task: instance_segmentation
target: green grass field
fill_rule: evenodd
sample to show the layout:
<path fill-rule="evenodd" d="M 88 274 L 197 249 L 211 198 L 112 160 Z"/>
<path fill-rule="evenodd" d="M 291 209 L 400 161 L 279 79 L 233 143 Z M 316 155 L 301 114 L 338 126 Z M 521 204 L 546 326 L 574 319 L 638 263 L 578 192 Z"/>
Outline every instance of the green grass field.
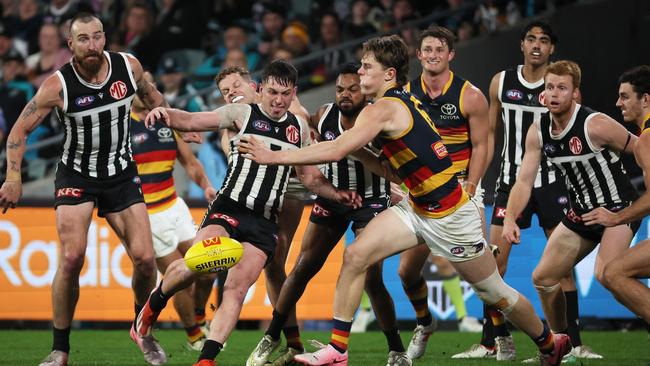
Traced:
<path fill-rule="evenodd" d="M 146 365 L 139 351 L 129 338 L 127 330 L 118 331 L 82 330 L 72 332 L 71 339 L 72 350 L 69 364 L 73 366 L 92 365 L 121 365 L 125 366 Z M 579 361 L 577 365 L 636 365 L 645 366 L 650 360 L 650 343 L 646 332 L 583 332 L 583 341 L 605 356 L 607 360 Z M 51 343 L 51 331 L 10 331 L 2 330 L 0 334 L 0 365 L 20 366 L 25 365 L 35 366 L 49 352 Z M 478 340 L 479 334 L 451 332 L 437 332 L 430 338 L 428 351 L 423 358 L 413 363 L 417 365 L 434 365 L 438 366 L 455 365 L 467 366 L 474 365 L 505 365 L 491 360 L 450 360 L 450 355 L 460 351 Z M 350 365 L 386 365 L 386 345 L 382 332 L 370 332 L 365 334 L 353 334 L 351 342 Z M 254 347 L 262 335 L 260 331 L 235 331 L 229 340 L 226 348 L 217 358 L 219 365 L 243 365 L 249 353 Z M 182 331 L 172 330 L 160 330 L 156 334 L 169 356 L 169 365 L 192 365 L 196 360 L 198 353 L 188 351 L 183 348 L 185 337 Z M 534 346 L 521 332 L 514 332 L 515 340 L 518 346 L 518 361 L 526 358 L 534 355 Z M 317 339 L 327 343 L 330 332 L 303 332 L 303 339 Z M 404 332 L 402 336 L 406 346 L 410 336 L 410 332 Z M 520 364 L 519 361 L 505 364 Z"/>

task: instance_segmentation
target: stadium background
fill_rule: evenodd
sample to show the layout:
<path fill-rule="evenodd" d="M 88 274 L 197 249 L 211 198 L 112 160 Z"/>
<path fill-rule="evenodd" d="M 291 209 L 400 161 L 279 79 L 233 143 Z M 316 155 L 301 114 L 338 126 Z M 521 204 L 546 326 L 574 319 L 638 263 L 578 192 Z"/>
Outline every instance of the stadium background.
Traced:
<path fill-rule="evenodd" d="M 622 71 L 634 65 L 648 62 L 650 55 L 646 40 L 650 39 L 650 3 L 642 0 L 544 1 L 466 1 L 458 11 L 442 4 L 440 9 L 414 1 L 413 8 L 427 10 L 406 19 L 403 24 L 389 24 L 377 31 L 398 32 L 410 26 L 423 27 L 435 20 L 440 21 L 467 10 L 495 7 L 504 12 L 510 2 L 519 6 L 523 16 L 541 16 L 549 20 L 561 38 L 554 59 L 568 58 L 577 61 L 583 69 L 583 84 L 581 89 L 584 103 L 620 120 L 620 113 L 615 107 L 617 79 Z M 32 182 L 26 184 L 24 198 L 20 208 L 0 218 L 0 293 L 4 301 L 0 302 L 0 320 L 50 320 L 50 285 L 56 261 L 56 238 L 53 209 L 35 206 L 51 206 L 52 184 L 51 163 L 56 160 L 46 149 L 57 144 L 58 131 L 54 127 L 38 141 L 32 141 L 36 157 L 24 169 L 29 172 L 37 171 Z M 129 271 L 130 266 L 116 239 L 103 220 L 95 220 L 89 236 L 89 248 L 86 267 L 83 272 L 80 303 L 75 318 L 81 320 L 127 320 L 132 316 Z M 474 37 L 459 42 L 452 70 L 469 79 L 486 93 L 490 78 L 498 71 L 521 62 L 519 47 L 519 31 L 527 19 L 510 24 L 501 24 L 491 30 L 481 18 L 476 20 Z M 593 278 L 593 254 L 577 266 L 581 317 L 632 318 L 632 314 L 617 303 Z M 538 227 L 524 232 L 522 239 L 523 244 L 514 248 L 506 280 L 534 301 L 537 312 L 541 314 L 537 297 L 531 285 L 530 274 L 543 250 L 544 238 Z M 339 245 L 316 283 L 310 285 L 299 310 L 301 317 L 308 319 L 331 319 L 331 294 L 343 251 Z M 300 87 L 301 99 L 310 111 L 333 99 L 333 87 L 330 73 L 324 73 L 322 79 L 314 79 L 312 73 Z M 397 259 L 391 257 L 384 266 L 385 281 L 395 299 L 399 319 L 414 319 L 414 314 L 396 277 Z M 244 309 L 243 319 L 269 318 L 271 313 L 261 278 Z M 453 311 L 435 280 L 435 274 L 430 274 L 430 307 L 442 319 L 453 318 Z M 362 39 L 340 41 L 337 47 L 317 50 L 303 55 L 296 55 L 294 62 L 299 66 L 339 49 L 354 49 Z M 204 89 L 198 88 L 177 99 L 178 104 L 199 97 L 209 108 L 220 104 L 218 93 L 209 87 Z M 287 4 L 299 4 L 313 20 L 324 5 L 319 2 L 278 1 Z M 494 161 L 484 181 L 487 203 L 491 202 L 497 162 Z M 482 311 L 478 300 L 469 290 L 466 294 L 469 314 L 479 317 Z M 112 19 L 115 27 L 127 2 L 116 1 Z M 635 240 L 648 238 L 648 221 L 644 222 Z M 201 202 L 195 202 L 194 216 L 198 219 L 202 215 Z M 185 179 L 178 175 L 179 190 L 186 193 Z M 157 71 L 162 56 L 152 62 L 152 70 Z M 418 62 L 414 59 L 412 75 L 418 75 Z M 167 312 L 162 319 L 175 319 L 173 312 Z M 201 80 L 197 75 L 185 75 L 190 80 Z M 248 1 L 244 4 L 253 6 L 263 2 Z M 301 236 L 297 234 L 293 244 L 299 244 Z M 9 82 L 3 81 L 2 88 L 10 88 Z M 5 120 L 5 131 L 12 122 Z M 45 10 L 49 3 L 43 3 L 41 10 Z M 292 256 L 298 251 L 293 245 Z M 203 5 L 217 3 L 199 2 Z M 189 4 L 179 0 L 177 4 Z M 5 54 L 3 60 L 11 59 Z M 531 11 L 530 4 L 536 5 Z"/>

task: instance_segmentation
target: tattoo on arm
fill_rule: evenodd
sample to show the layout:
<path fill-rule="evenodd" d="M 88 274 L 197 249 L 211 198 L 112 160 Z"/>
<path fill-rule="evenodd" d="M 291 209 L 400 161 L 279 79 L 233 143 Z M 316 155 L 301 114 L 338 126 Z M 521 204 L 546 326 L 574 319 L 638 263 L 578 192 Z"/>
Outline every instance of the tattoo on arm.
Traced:
<path fill-rule="evenodd" d="M 37 109 L 36 104 L 37 103 L 33 100 L 26 105 L 20 117 L 21 118 L 26 118 L 35 113 Z"/>
<path fill-rule="evenodd" d="M 7 141 L 7 149 L 17 149 L 22 145 L 22 141 L 18 139 L 14 140 Z"/>
<path fill-rule="evenodd" d="M 16 161 L 11 160 L 10 162 L 11 166 L 10 168 L 12 171 L 19 172 L 20 170 L 17 165 Z"/>

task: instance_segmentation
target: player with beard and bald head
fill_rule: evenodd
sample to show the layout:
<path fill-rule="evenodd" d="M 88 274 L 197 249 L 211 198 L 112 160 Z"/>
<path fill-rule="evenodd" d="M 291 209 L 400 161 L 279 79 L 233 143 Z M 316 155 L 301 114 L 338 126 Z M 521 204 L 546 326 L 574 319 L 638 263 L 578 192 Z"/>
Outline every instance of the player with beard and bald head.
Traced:
<path fill-rule="evenodd" d="M 0 205 L 5 213 L 8 208 L 14 208 L 22 193 L 21 168 L 27 136 L 54 110 L 66 129 L 61 160 L 58 165 L 55 182 L 55 202 L 57 229 L 61 244 L 58 266 L 52 285 L 53 329 L 53 346 L 50 354 L 40 366 L 60 366 L 67 365 L 71 324 L 79 295 L 79 277 L 84 261 L 87 243 L 86 239 L 95 205 L 100 217 L 105 217 L 124 245 L 134 265 L 132 286 L 135 296 L 136 316 L 155 284 L 156 271 L 150 224 L 129 142 L 129 115 L 132 101 L 136 93 L 148 108 L 162 106 L 165 100 L 152 84 L 145 80 L 140 62 L 129 54 L 104 51 L 106 39 L 101 21 L 90 13 L 79 13 L 71 22 L 68 45 L 73 54 L 72 60 L 45 80 L 32 100 L 27 104 L 8 137 L 7 150 L 7 177 L 0 191 Z M 142 351 L 147 362 L 156 366 L 166 362 L 166 354 L 152 336 L 141 337 L 132 332 L 132 337 Z"/>
<path fill-rule="evenodd" d="M 295 307 L 310 280 L 317 274 L 351 223 L 356 236 L 359 235 L 370 220 L 389 206 L 390 185 L 388 181 L 370 172 L 368 167 L 354 157 L 349 156 L 327 164 L 324 173 L 328 180 L 337 188 L 355 190 L 363 197 L 363 205 L 359 208 L 348 207 L 321 197 L 316 198 L 298 257 L 295 266 L 282 287 L 279 298 L 274 307 L 273 318 L 264 336 L 248 359 L 246 366 L 261 366 L 269 362 L 269 357 L 280 344 L 280 332 L 287 324 L 288 315 L 295 312 Z M 365 96 L 361 92 L 360 82 L 357 65 L 349 64 L 342 68 L 336 81 L 335 103 L 324 104 L 311 119 L 312 128 L 316 130 L 321 140 L 330 141 L 335 139 L 347 130 L 354 126 L 356 118 L 367 103 Z M 370 267 L 366 276 L 365 288 L 377 313 L 379 324 L 386 336 L 389 350 L 388 365 L 411 365 L 399 335 L 393 301 L 383 283 L 381 260 Z M 290 346 L 272 365 L 286 365 L 293 361 L 293 356 L 304 351 Z"/>

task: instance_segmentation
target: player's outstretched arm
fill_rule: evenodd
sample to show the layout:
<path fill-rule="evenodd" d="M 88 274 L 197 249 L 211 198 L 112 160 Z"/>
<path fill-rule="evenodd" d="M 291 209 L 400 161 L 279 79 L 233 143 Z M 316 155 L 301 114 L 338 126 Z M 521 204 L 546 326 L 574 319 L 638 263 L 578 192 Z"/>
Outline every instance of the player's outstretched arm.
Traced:
<path fill-rule="evenodd" d="M 519 243 L 520 239 L 520 233 L 519 228 L 516 223 L 516 219 L 521 213 L 527 204 L 529 200 L 536 176 L 541 160 L 541 146 L 538 123 L 536 122 L 531 125 L 527 133 L 526 140 L 526 148 L 519 174 L 517 176 L 516 181 L 510 192 L 504 219 L 503 232 L 503 236 L 509 243 Z"/>
<path fill-rule="evenodd" d="M 220 129 L 236 127 L 237 123 L 246 120 L 251 113 L 251 109 L 250 105 L 242 104 L 227 104 L 213 111 L 203 112 L 188 112 L 180 109 L 159 107 L 152 110 L 148 113 L 145 119 L 145 124 L 147 127 L 151 126 L 158 120 L 162 121 L 168 126 L 179 131 L 187 132 L 192 131 L 196 132 L 213 131 Z"/>
<path fill-rule="evenodd" d="M 204 168 L 200 161 L 196 157 L 187 143 L 182 140 L 177 138 L 178 159 L 188 175 L 197 185 L 203 189 L 205 198 L 208 202 L 212 202 L 216 198 L 217 192 L 211 183 L 205 172 Z"/>
<path fill-rule="evenodd" d="M 10 208 L 15 208 L 16 205 L 22 194 L 21 166 L 25 151 L 26 140 L 29 133 L 42 123 L 43 119 L 51 112 L 54 107 L 63 107 L 64 103 L 64 96 L 60 81 L 57 75 L 51 75 L 41 86 L 34 97 L 27 104 L 13 126 L 7 138 L 6 154 L 7 164 L 6 180 L 0 189 L 0 207 L 4 213 Z"/>
<path fill-rule="evenodd" d="M 340 190 L 335 187 L 327 180 L 316 166 L 296 166 L 296 172 L 299 178 L 306 188 L 315 194 L 322 197 L 356 208 L 360 208 L 362 199 L 357 192 L 348 190 Z"/>

